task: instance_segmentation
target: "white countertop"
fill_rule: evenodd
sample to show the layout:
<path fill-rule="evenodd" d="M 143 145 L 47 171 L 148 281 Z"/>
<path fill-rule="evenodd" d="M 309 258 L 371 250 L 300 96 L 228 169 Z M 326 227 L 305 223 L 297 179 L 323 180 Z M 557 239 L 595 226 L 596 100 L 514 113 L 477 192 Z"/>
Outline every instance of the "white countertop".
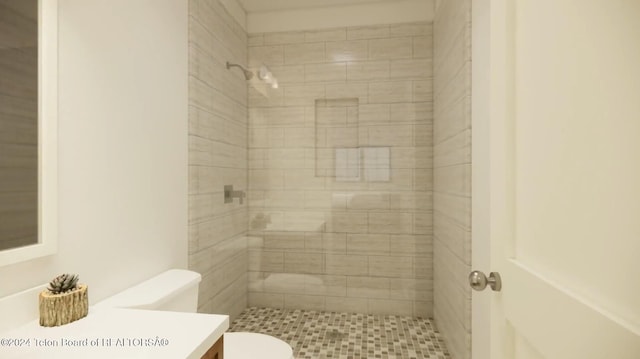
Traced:
<path fill-rule="evenodd" d="M 229 318 L 225 315 L 220 315 L 128 309 L 111 308 L 98 310 L 91 309 L 87 317 L 60 327 L 41 327 L 37 320 L 11 331 L 0 333 L 0 358 L 14 359 L 40 359 L 45 358 L 84 359 L 89 358 L 130 359 L 137 358 L 200 359 L 206 352 L 223 334 L 229 328 Z"/>

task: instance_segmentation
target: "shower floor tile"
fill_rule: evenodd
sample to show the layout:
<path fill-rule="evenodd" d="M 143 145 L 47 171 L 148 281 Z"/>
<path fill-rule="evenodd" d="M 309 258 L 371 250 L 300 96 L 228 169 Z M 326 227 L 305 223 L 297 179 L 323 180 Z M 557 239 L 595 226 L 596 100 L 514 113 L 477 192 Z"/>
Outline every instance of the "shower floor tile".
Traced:
<path fill-rule="evenodd" d="M 304 310 L 288 310 L 251 307 L 244 311 L 230 326 L 230 332 L 246 331 L 267 334 L 281 339 L 292 345 L 295 359 L 323 359 L 327 358 L 348 359 L 388 358 L 393 359 L 450 359 L 442 338 L 430 319 L 393 316 L 379 316 L 363 314 L 323 312 Z"/>

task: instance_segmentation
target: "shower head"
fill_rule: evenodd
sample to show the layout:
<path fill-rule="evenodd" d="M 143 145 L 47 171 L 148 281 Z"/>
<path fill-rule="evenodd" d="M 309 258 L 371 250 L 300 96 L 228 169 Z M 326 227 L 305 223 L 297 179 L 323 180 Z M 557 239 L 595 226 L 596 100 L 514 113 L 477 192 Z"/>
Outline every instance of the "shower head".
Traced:
<path fill-rule="evenodd" d="M 254 75 L 253 72 L 250 71 L 246 69 L 242 66 L 241 65 L 228 62 L 226 62 L 226 68 L 229 69 L 232 67 L 236 67 L 242 70 L 244 74 L 246 80 L 248 80 L 252 79 Z"/>

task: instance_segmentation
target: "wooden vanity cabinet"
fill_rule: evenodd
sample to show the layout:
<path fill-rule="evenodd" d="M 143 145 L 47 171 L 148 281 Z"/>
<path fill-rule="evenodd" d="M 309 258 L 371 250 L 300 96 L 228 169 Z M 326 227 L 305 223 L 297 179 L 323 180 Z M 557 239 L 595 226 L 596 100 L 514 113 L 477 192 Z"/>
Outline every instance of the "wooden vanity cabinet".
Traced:
<path fill-rule="evenodd" d="M 224 335 L 219 338 L 218 341 L 200 358 L 203 359 L 223 359 L 223 351 L 224 347 L 223 343 Z"/>

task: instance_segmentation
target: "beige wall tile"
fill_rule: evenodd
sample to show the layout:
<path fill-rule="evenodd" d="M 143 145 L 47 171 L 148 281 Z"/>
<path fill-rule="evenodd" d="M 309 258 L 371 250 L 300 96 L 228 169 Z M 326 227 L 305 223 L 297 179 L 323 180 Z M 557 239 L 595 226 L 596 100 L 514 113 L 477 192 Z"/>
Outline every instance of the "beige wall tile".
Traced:
<path fill-rule="evenodd" d="M 305 41 L 304 33 L 296 32 L 279 32 L 275 33 L 264 33 L 264 41 L 265 45 L 289 44 L 300 43 Z"/>
<path fill-rule="evenodd" d="M 373 298 L 390 298 L 390 282 L 389 278 L 351 276 L 347 278 L 347 297 Z"/>
<path fill-rule="evenodd" d="M 421 235 L 417 234 L 411 235 L 390 235 L 389 240 L 390 253 L 393 255 L 415 255 L 428 256 L 432 255 L 433 240 L 430 234 Z"/>
<path fill-rule="evenodd" d="M 250 168 L 257 169 L 264 169 L 265 167 L 266 149 L 250 149 L 248 152 L 248 164 Z"/>
<path fill-rule="evenodd" d="M 257 307 L 282 308 L 284 308 L 284 295 L 282 294 L 255 292 L 248 292 L 248 306 Z"/>
<path fill-rule="evenodd" d="M 276 251 L 251 250 L 249 251 L 248 264 L 249 262 L 248 268 L 250 271 L 281 272 L 284 270 L 284 253 Z"/>
<path fill-rule="evenodd" d="M 248 37 L 248 44 L 247 44 L 249 47 L 256 46 L 264 45 L 264 34 L 250 34 Z"/>
<path fill-rule="evenodd" d="M 325 296 L 299 295 L 287 295 L 284 300 L 286 308 L 320 311 L 325 311 Z"/>
<path fill-rule="evenodd" d="M 331 254 L 326 254 L 326 270 L 328 274 L 354 276 L 364 276 L 368 275 L 368 257 L 366 256 L 349 255 Z"/>
<path fill-rule="evenodd" d="M 339 28 L 337 29 L 320 30 L 310 31 L 305 31 L 305 41 L 308 42 L 337 41 L 344 40 L 346 39 L 346 28 Z"/>
<path fill-rule="evenodd" d="M 433 121 L 433 102 L 414 102 L 412 103 L 395 103 L 390 105 L 391 122 L 396 123 L 408 122 L 412 123 L 417 122 L 424 123 Z"/>
<path fill-rule="evenodd" d="M 309 64 L 305 65 L 305 82 L 317 82 L 340 81 L 346 81 L 346 63 L 327 63 L 325 64 Z"/>
<path fill-rule="evenodd" d="M 326 90 L 326 99 L 357 99 L 357 101 L 352 104 L 356 110 L 360 110 L 361 105 L 368 101 L 368 85 L 363 83 L 339 83 L 335 84 L 328 84 L 325 86 Z"/>
<path fill-rule="evenodd" d="M 224 313 L 230 316 L 230 320 L 238 316 L 247 306 L 247 294 L 246 290 L 247 286 L 246 280 L 246 276 L 243 276 L 242 278 L 228 286 L 211 299 L 211 311 L 215 313 Z"/>
<path fill-rule="evenodd" d="M 384 80 L 389 78 L 390 70 L 390 64 L 389 60 L 381 60 L 377 61 L 349 61 L 347 64 L 347 78 L 349 81 L 360 80 L 364 80 L 368 81 L 375 80 Z"/>
<path fill-rule="evenodd" d="M 346 209 L 346 200 L 342 198 L 336 194 L 329 191 L 305 191 L 304 196 L 304 207 L 310 209 L 324 209 L 328 210 L 333 209 Z"/>
<path fill-rule="evenodd" d="M 264 128 L 249 128 L 249 148 L 265 148 L 269 146 L 267 139 L 267 133 L 268 129 Z"/>
<path fill-rule="evenodd" d="M 294 251 L 300 251 L 304 249 L 304 235 L 293 232 L 265 232 L 263 237 L 264 239 L 264 249 L 269 250 Z"/>
<path fill-rule="evenodd" d="M 326 49 L 326 61 L 333 62 L 350 62 L 354 61 L 367 60 L 369 55 L 368 48 L 369 42 L 366 40 L 352 40 L 348 41 L 327 42 L 325 45 Z"/>
<path fill-rule="evenodd" d="M 284 172 L 284 183 L 285 189 L 290 190 L 319 190 L 325 188 L 325 177 L 317 177 L 314 169 L 290 169 Z"/>
<path fill-rule="evenodd" d="M 314 143 L 315 136 L 315 132 L 314 128 L 308 127 L 303 128 L 284 128 L 284 147 L 291 148 L 296 148 L 299 152 L 301 148 L 315 148 Z"/>
<path fill-rule="evenodd" d="M 304 44 L 297 44 L 285 45 L 284 50 L 284 63 L 287 64 L 319 63 L 324 62 L 325 56 L 325 43 L 306 43 Z"/>
<path fill-rule="evenodd" d="M 471 122 L 470 109 L 471 101 L 470 96 L 465 96 L 464 98 L 460 99 L 451 106 L 444 108 L 440 107 L 436 113 L 434 108 L 434 114 L 441 120 L 437 121 L 434 121 L 434 143 L 437 144 L 466 130 L 471 128 Z"/>
<path fill-rule="evenodd" d="M 463 197 L 435 192 L 434 195 L 434 211 L 450 218 L 458 225 L 465 229 L 469 229 L 471 224 L 471 199 L 468 197 Z"/>
<path fill-rule="evenodd" d="M 350 209 L 366 210 L 383 209 L 389 209 L 390 194 L 385 192 L 358 192 L 360 193 L 355 193 L 350 196 L 347 206 Z"/>
<path fill-rule="evenodd" d="M 434 170 L 434 186 L 439 189 L 439 193 L 443 193 L 460 196 L 471 197 L 471 164 L 462 164 L 460 165 L 455 165 L 443 167 L 439 167 Z"/>
<path fill-rule="evenodd" d="M 315 106 L 315 101 L 318 99 L 323 99 L 325 96 L 325 89 L 324 85 L 318 85 L 315 84 L 311 85 L 289 85 L 285 86 L 284 90 L 285 96 L 285 106 Z"/>
<path fill-rule="evenodd" d="M 413 55 L 413 39 L 410 37 L 398 37 L 400 38 L 377 39 L 369 40 L 369 58 L 373 60 L 386 59 L 392 59 L 411 58 Z"/>
<path fill-rule="evenodd" d="M 434 238 L 436 238 L 446 245 L 453 253 L 465 263 L 471 263 L 471 234 L 470 230 L 462 227 L 449 217 L 439 212 L 434 212 Z"/>
<path fill-rule="evenodd" d="M 325 146 L 331 148 L 354 148 L 359 145 L 358 141 L 359 137 L 359 127 L 354 127 L 341 126 L 337 127 L 331 127 L 326 129 L 326 139 Z"/>
<path fill-rule="evenodd" d="M 255 108 L 250 110 L 250 117 L 251 127 L 284 126 L 289 126 L 304 127 L 306 123 L 305 111 L 304 107 L 274 107 L 272 108 Z M 287 101 L 287 93 L 285 88 L 285 101 Z M 302 101 L 305 99 L 299 99 L 296 101 Z"/>
<path fill-rule="evenodd" d="M 414 169 L 414 179 L 413 181 L 414 185 L 414 189 L 418 191 L 427 191 L 433 188 L 433 169 Z"/>
<path fill-rule="evenodd" d="M 347 237 L 347 253 L 357 255 L 388 255 L 390 252 L 390 239 L 389 235 L 383 234 L 349 234 Z"/>
<path fill-rule="evenodd" d="M 425 318 L 433 318 L 434 316 L 433 304 L 433 300 L 428 300 L 430 301 L 414 301 L 413 303 L 414 307 L 413 314 L 414 317 Z"/>
<path fill-rule="evenodd" d="M 333 211 L 326 217 L 327 225 L 326 230 L 332 232 L 357 233 L 366 233 L 368 226 L 368 217 L 367 213 L 347 212 Z"/>
<path fill-rule="evenodd" d="M 288 252 L 285 255 L 285 272 L 292 273 L 303 273 L 320 274 L 324 273 L 324 255 L 319 253 L 310 253 Z"/>
<path fill-rule="evenodd" d="M 303 195 L 303 191 L 272 190 L 271 190 L 263 192 L 263 207 L 266 209 L 292 209 L 303 208 L 302 204 L 300 203 L 300 199 Z"/>
<path fill-rule="evenodd" d="M 249 48 L 249 66 L 255 67 L 259 67 L 261 64 L 265 64 L 269 66 L 274 65 L 282 65 L 284 62 L 284 47 L 281 45 L 274 45 L 270 46 L 255 46 Z"/>
<path fill-rule="evenodd" d="M 284 91 L 282 88 L 274 89 L 267 87 L 256 87 L 250 86 L 248 91 L 249 97 L 249 107 L 275 107 L 284 105 Z"/>
<path fill-rule="evenodd" d="M 418 234 L 429 234 L 433 232 L 433 215 L 431 211 L 427 212 L 414 212 L 414 222 L 413 233 Z"/>
<path fill-rule="evenodd" d="M 390 123 L 390 104 L 360 104 L 359 109 L 359 123 L 361 126 L 368 125 L 378 125 L 385 124 L 385 125 Z"/>
<path fill-rule="evenodd" d="M 428 58 L 433 59 L 433 38 L 430 36 L 419 36 L 413 38 L 413 58 Z"/>
<path fill-rule="evenodd" d="M 371 146 L 378 146 L 403 147 L 412 146 L 414 141 L 413 142 L 414 135 L 413 131 L 414 127 L 411 125 L 388 125 L 384 126 L 368 126 L 369 135 L 368 144 Z"/>
<path fill-rule="evenodd" d="M 433 125 L 429 122 L 417 123 L 419 124 L 414 125 L 414 145 L 422 147 L 432 147 L 433 140 Z"/>
<path fill-rule="evenodd" d="M 425 302 L 432 301 L 433 294 L 432 285 L 433 284 L 431 280 L 421 279 L 398 279 L 390 281 L 390 299 L 413 300 Z"/>
<path fill-rule="evenodd" d="M 301 211 L 291 212 L 287 211 L 284 216 L 284 226 L 289 230 L 293 231 L 316 232 L 320 232 L 324 230 L 325 226 L 325 212 L 309 211 L 299 212 Z"/>
<path fill-rule="evenodd" d="M 375 190 L 379 191 L 383 190 L 392 191 L 403 191 L 414 190 L 414 169 L 392 169 L 391 174 L 391 182 L 385 182 L 382 181 L 378 182 L 368 182 L 368 190 Z"/>
<path fill-rule="evenodd" d="M 402 59 L 398 60 L 390 60 L 390 78 L 410 78 L 414 79 L 421 78 L 431 78 L 433 73 L 432 62 L 430 59 Z M 429 100 L 429 97 L 425 98 Z"/>
<path fill-rule="evenodd" d="M 471 163 L 471 130 L 467 129 L 439 143 L 434 146 L 434 166 L 439 167 Z"/>
<path fill-rule="evenodd" d="M 391 152 L 391 168 L 414 168 L 425 167 L 423 166 L 418 166 L 418 162 L 420 153 L 418 153 L 417 148 L 419 147 L 394 147 Z"/>
<path fill-rule="evenodd" d="M 390 82 L 372 82 L 369 86 L 369 103 L 388 103 L 409 102 L 413 102 L 413 83 L 410 81 L 394 81 Z"/>
<path fill-rule="evenodd" d="M 369 314 L 379 315 L 381 314 L 405 316 L 411 316 L 413 312 L 413 306 L 411 301 L 407 301 L 386 299 L 368 299 L 368 304 Z"/>
<path fill-rule="evenodd" d="M 465 0 L 441 1 L 434 24 L 434 70 L 435 116 L 433 129 L 435 174 L 433 207 L 434 211 L 434 261 L 433 265 L 434 281 L 434 314 L 451 354 L 460 359 L 471 359 L 470 342 L 470 312 L 471 294 L 463 279 L 471 268 L 464 262 L 470 259 L 470 197 L 470 175 L 464 163 L 470 163 L 470 149 L 471 103 L 470 99 L 471 81 L 470 63 L 471 59 L 470 31 L 471 11 L 471 1 Z M 414 39 L 414 49 L 423 49 L 418 55 L 431 56 L 421 43 L 429 41 Z M 451 280 L 457 276 L 462 276 L 459 280 Z M 463 178 L 454 178 L 458 173 Z"/>
<path fill-rule="evenodd" d="M 393 24 L 389 26 L 389 33 L 391 37 L 400 36 L 420 36 L 431 35 L 433 30 L 433 24 L 430 22 L 420 22 L 418 23 L 411 23 L 397 24 Z"/>
<path fill-rule="evenodd" d="M 401 257 L 381 256 L 369 256 L 369 275 L 377 277 L 412 278 L 414 270 L 413 267 L 414 257 L 408 256 Z"/>
<path fill-rule="evenodd" d="M 433 98 L 433 82 L 429 79 L 430 80 L 418 81 L 414 81 L 414 85 L 413 90 L 414 101 L 427 101 Z"/>
<path fill-rule="evenodd" d="M 305 249 L 309 252 L 317 252 L 339 254 L 346 254 L 346 234 L 342 233 L 325 233 L 305 233 Z"/>
<path fill-rule="evenodd" d="M 378 25 L 374 26 L 351 27 L 347 28 L 347 39 L 351 40 L 354 39 L 370 39 L 385 38 L 389 36 L 389 25 Z"/>
<path fill-rule="evenodd" d="M 471 91 L 469 87 L 471 83 L 470 77 L 471 71 L 471 62 L 469 61 L 464 64 L 462 69 L 450 81 L 446 82 L 438 76 L 434 78 L 434 98 L 438 98 L 437 105 L 437 109 L 445 109 L 448 107 L 453 105 L 458 102 L 460 98 L 471 95 Z"/>
<path fill-rule="evenodd" d="M 394 234 L 413 233 L 413 214 L 409 213 L 401 213 L 395 212 L 391 213 L 378 212 L 369 213 L 369 233 L 385 233 Z"/>
<path fill-rule="evenodd" d="M 255 231 L 283 231 L 283 216 L 282 212 L 274 211 L 255 211 L 251 210 L 250 217 L 249 229 Z"/>
<path fill-rule="evenodd" d="M 278 66 L 269 64 L 268 67 L 271 71 L 273 75 L 277 78 L 279 84 L 296 83 L 300 83 L 304 82 L 304 73 L 305 69 L 303 64 L 297 65 L 282 65 Z"/>
<path fill-rule="evenodd" d="M 304 292 L 304 275 L 281 273 L 264 273 L 263 278 L 263 283 L 264 291 L 274 293 L 295 294 Z"/>
<path fill-rule="evenodd" d="M 363 311 L 368 312 L 368 300 L 365 298 L 350 298 L 341 296 L 337 297 L 330 296 L 332 297 L 326 297 L 326 305 L 325 307 L 327 311 L 341 312 L 354 313 L 362 313 Z"/>
<path fill-rule="evenodd" d="M 249 176 L 248 176 L 251 189 L 262 189 L 266 190 L 277 189 L 282 189 L 284 186 L 284 174 L 283 170 L 261 169 L 256 169 L 254 170 L 249 170 Z"/>
<path fill-rule="evenodd" d="M 215 1 L 190 8 L 189 85 L 190 89 L 189 112 L 189 139 L 190 187 L 189 230 L 190 253 L 189 268 L 200 272 L 203 276 L 203 290 L 199 296 L 200 310 L 237 315 L 247 304 L 247 280 L 248 260 L 246 232 L 249 221 L 246 207 L 236 203 L 225 205 L 222 200 L 222 185 L 231 184 L 242 190 L 247 190 L 248 100 L 247 87 L 240 73 L 227 70 L 224 65 L 226 61 L 246 65 L 248 36 L 241 27 L 228 16 L 222 5 Z M 261 48 L 253 53 L 283 62 L 283 49 Z M 259 37 L 253 37 L 252 44 L 260 44 Z"/>
<path fill-rule="evenodd" d="M 315 276 L 305 275 L 305 288 L 304 293 L 307 294 L 329 296 L 342 296 L 346 295 L 347 287 L 346 281 L 348 277 L 344 276 L 322 275 L 313 275 Z"/>
<path fill-rule="evenodd" d="M 305 168 L 305 152 L 296 149 L 286 148 L 276 148 L 274 149 L 268 149 L 262 150 L 265 152 L 264 161 L 267 167 L 273 169 L 290 169 Z"/>

